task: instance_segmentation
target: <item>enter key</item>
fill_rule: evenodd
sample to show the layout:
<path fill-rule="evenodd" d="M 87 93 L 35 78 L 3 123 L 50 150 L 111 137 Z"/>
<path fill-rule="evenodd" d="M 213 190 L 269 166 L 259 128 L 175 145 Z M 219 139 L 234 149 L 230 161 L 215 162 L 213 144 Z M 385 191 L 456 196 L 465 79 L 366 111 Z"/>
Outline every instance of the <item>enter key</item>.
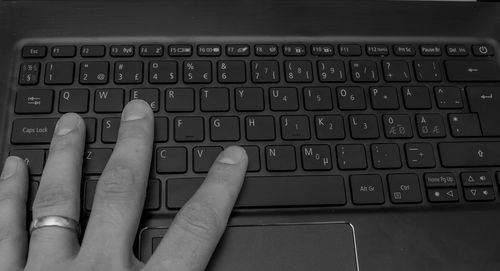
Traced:
<path fill-rule="evenodd" d="M 469 102 L 471 112 L 475 112 L 478 113 L 479 118 L 484 137 L 485 136 L 500 136 L 500 127 L 498 119 L 498 116 L 500 116 L 500 87 L 488 86 L 483 87 L 476 86 L 472 87 L 467 87 L 466 90 Z"/>

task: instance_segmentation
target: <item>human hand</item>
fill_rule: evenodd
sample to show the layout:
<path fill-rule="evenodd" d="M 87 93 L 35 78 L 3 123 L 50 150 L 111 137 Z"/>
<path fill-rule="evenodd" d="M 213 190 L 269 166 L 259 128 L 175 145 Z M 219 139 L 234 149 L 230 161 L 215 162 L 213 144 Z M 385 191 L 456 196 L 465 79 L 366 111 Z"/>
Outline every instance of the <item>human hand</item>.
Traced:
<path fill-rule="evenodd" d="M 229 147 L 218 156 L 201 187 L 179 212 L 154 254 L 147 263 L 142 263 L 133 255 L 132 248 L 143 208 L 153 146 L 154 117 L 148 104 L 140 100 L 133 100 L 124 109 L 117 143 L 110 159 L 98 183 L 91 214 L 81 245 L 76 233 L 66 228 L 46 227 L 35 229 L 29 239 L 25 227 L 28 176 L 26 164 L 18 157 L 9 157 L 6 161 L 0 180 L 0 270 L 53 271 L 112 270 L 139 270 L 200 271 L 204 270 L 222 234 L 242 184 L 249 159 L 241 147 Z M 50 148 L 50 152 L 33 206 L 33 218 L 48 216 L 62 216 L 78 221 L 80 216 L 80 185 L 85 136 L 85 123 L 77 114 L 66 114 L 58 121 Z"/>

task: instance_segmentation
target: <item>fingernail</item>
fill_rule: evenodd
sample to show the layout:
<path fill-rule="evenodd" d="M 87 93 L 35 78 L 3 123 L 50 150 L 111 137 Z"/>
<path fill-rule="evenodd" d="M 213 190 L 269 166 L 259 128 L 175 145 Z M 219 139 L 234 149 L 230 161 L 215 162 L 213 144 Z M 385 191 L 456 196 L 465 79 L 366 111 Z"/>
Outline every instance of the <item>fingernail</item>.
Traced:
<path fill-rule="evenodd" d="M 10 156 L 6 159 L 2 173 L 0 177 L 2 180 L 6 179 L 14 175 L 16 172 L 18 165 L 18 158 Z"/>
<path fill-rule="evenodd" d="M 80 118 L 75 114 L 66 114 L 61 117 L 56 126 L 56 134 L 61 136 L 67 134 L 76 129 L 80 120 Z"/>
<path fill-rule="evenodd" d="M 244 154 L 242 148 L 238 147 L 229 147 L 223 151 L 220 158 L 219 157 L 219 162 L 221 163 L 235 165 L 233 164 L 238 164 L 242 159 Z"/>
<path fill-rule="evenodd" d="M 123 113 L 122 118 L 123 120 L 128 121 L 140 119 L 144 118 L 148 113 L 150 111 L 150 107 L 145 101 L 141 100 L 132 100 L 126 107 Z"/>

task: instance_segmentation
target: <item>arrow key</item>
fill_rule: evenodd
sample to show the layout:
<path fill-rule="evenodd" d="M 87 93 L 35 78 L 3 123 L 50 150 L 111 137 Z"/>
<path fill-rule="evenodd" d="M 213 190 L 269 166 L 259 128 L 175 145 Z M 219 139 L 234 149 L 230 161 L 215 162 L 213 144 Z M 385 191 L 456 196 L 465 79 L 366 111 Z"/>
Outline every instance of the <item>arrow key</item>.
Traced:
<path fill-rule="evenodd" d="M 451 188 L 441 188 L 437 189 L 428 189 L 427 191 L 427 195 L 430 202 L 454 202 L 458 201 L 459 198 L 457 189 Z"/>
<path fill-rule="evenodd" d="M 476 187 L 472 188 L 465 188 L 464 191 L 465 197 L 467 201 L 491 201 L 495 199 L 495 196 L 494 191 L 492 187 Z"/>
<path fill-rule="evenodd" d="M 461 174 L 461 177 L 462 185 L 467 187 L 476 186 L 491 186 L 493 185 L 492 181 L 488 172 L 465 172 Z"/>

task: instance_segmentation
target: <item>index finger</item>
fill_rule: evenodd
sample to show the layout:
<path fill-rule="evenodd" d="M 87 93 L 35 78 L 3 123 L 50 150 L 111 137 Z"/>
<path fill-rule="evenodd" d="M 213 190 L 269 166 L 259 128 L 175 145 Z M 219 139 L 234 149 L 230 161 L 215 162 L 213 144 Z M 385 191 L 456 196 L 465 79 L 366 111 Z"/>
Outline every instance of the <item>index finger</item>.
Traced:
<path fill-rule="evenodd" d="M 204 270 L 210 259 L 225 229 L 229 217 L 243 183 L 248 162 L 248 158 L 243 148 L 234 146 L 228 148 L 219 155 L 210 170 L 205 181 L 198 190 L 177 215 L 165 236 L 146 266 L 145 270 L 157 268 L 174 271 L 183 270 Z"/>

